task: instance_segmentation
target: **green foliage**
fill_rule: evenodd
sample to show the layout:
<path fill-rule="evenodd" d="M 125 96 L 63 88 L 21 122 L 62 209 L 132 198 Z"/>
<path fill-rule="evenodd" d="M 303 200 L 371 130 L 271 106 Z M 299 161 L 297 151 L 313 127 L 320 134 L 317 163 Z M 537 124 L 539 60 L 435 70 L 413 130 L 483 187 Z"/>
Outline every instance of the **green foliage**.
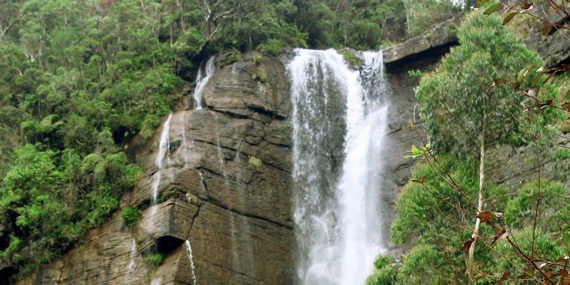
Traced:
<path fill-rule="evenodd" d="M 262 62 L 262 55 L 258 53 L 254 53 L 252 56 L 252 61 L 255 66 L 259 66 Z"/>
<path fill-rule="evenodd" d="M 253 156 L 249 156 L 248 162 L 248 166 L 254 168 L 258 170 L 262 165 L 263 164 L 262 160 L 258 158 Z"/>
<path fill-rule="evenodd" d="M 505 222 L 513 228 L 522 228 L 533 223 L 536 210 L 536 202 L 540 192 L 542 210 L 539 211 L 539 220 L 544 222 L 540 223 L 539 227 L 543 232 L 548 233 L 557 232 L 559 224 L 545 221 L 563 221 L 570 215 L 570 199 L 564 195 L 565 191 L 564 187 L 554 182 L 541 182 L 539 193 L 538 180 L 524 185 L 518 191 L 517 196 L 508 202 L 505 209 Z"/>
<path fill-rule="evenodd" d="M 242 60 L 242 58 L 241 53 L 237 52 L 233 52 L 222 61 L 221 66 L 229 65 Z"/>
<path fill-rule="evenodd" d="M 418 70 L 410 70 L 409 69 L 408 74 L 411 78 L 418 78 L 418 79 L 422 77 L 425 74 L 422 71 Z"/>
<path fill-rule="evenodd" d="M 456 224 L 462 224 L 465 213 L 450 207 L 432 195 L 419 183 L 409 182 L 402 191 L 396 205 L 397 215 L 391 226 L 391 240 L 399 245 L 409 241 L 409 237 L 414 236 L 418 237 L 416 244 L 402 259 L 399 264 L 393 264 L 391 270 L 397 273 L 394 282 L 388 284 L 418 284 L 426 280 L 434 284 L 461 284 L 466 280 L 463 273 L 465 269 L 464 256 L 460 250 L 465 240 L 471 238 L 471 233 L 458 228 Z M 470 198 L 475 201 L 478 190 L 478 163 L 470 160 L 459 160 L 453 155 L 444 155 L 437 158 Z M 426 176 L 425 185 L 436 195 L 455 205 L 461 205 L 466 209 L 471 210 L 472 208 L 466 198 L 461 197 L 460 193 L 440 178 L 441 177 L 425 163 L 413 170 L 412 177 L 416 179 Z M 508 204 L 508 197 L 506 189 L 487 184 L 484 189 L 488 195 L 487 204 L 497 207 Z M 491 264 L 495 258 L 487 249 L 477 249 L 475 256 L 476 264 Z M 493 227 L 483 226 L 479 233 L 483 235 L 493 235 Z"/>
<path fill-rule="evenodd" d="M 266 83 L 267 81 L 267 75 L 264 70 L 260 68 L 256 68 L 254 73 L 252 75 L 252 79 L 260 82 L 261 83 Z"/>
<path fill-rule="evenodd" d="M 131 228 L 142 218 L 142 214 L 140 209 L 132 208 L 126 208 L 120 211 L 120 213 L 126 224 L 129 228 Z"/>
<path fill-rule="evenodd" d="M 345 63 L 346 63 L 352 68 L 356 68 L 356 67 L 361 65 L 362 63 L 360 59 L 355 56 L 352 52 L 348 50 L 343 50 L 345 51 L 341 51 L 340 53 L 343 57 Z"/>
<path fill-rule="evenodd" d="M 179 194 L 180 192 L 178 189 L 174 188 L 167 190 L 163 192 L 158 200 L 159 203 L 161 203 L 169 199 L 170 198 L 175 196 Z"/>
<path fill-rule="evenodd" d="M 369 276 L 365 282 L 366 285 L 377 285 L 392 284 L 396 281 L 395 260 L 393 257 L 380 254 L 376 259 L 374 263 L 375 269 L 373 273 Z"/>
<path fill-rule="evenodd" d="M 9 251 L 21 273 L 16 279 L 32 272 L 38 265 L 49 261 L 66 251 L 90 229 L 101 225 L 109 215 L 118 209 L 119 197 L 134 184 L 143 171 L 128 160 L 123 150 L 126 143 L 137 134 L 144 139 L 151 138 L 162 117 L 169 114 L 180 98 L 174 91 L 185 82 L 179 75 L 188 74 L 197 67 L 196 61 L 225 50 L 237 51 L 226 59 L 227 64 L 241 60 L 241 52 L 256 50 L 276 55 L 285 47 L 338 47 L 347 46 L 359 49 L 376 48 L 386 41 L 381 41 L 387 16 L 402 16 L 402 2 L 395 0 L 369 0 L 356 2 L 231 0 L 219 1 L 209 16 L 205 4 L 215 5 L 214 1 L 140 1 L 134 0 L 110 1 L 108 6 L 85 0 L 20 0 L 16 1 L 0 1 L 0 138 L 0 212 L 10 218 L 13 235 Z M 253 78 L 264 84 L 268 80 L 263 64 L 254 58 L 256 68 Z M 33 244 L 38 249 L 33 257 L 21 250 Z M 259 159 L 252 167 L 258 168 L 262 165 Z"/>
<path fill-rule="evenodd" d="M 11 253 L 16 252 L 21 248 L 22 240 L 19 238 L 13 235 L 11 235 L 10 238 L 10 242 L 8 247 L 3 251 L 0 254 L 1 257 L 5 258 Z"/>
<path fill-rule="evenodd" d="M 507 144 L 518 145 L 532 141 L 530 135 L 533 131 L 544 130 L 542 126 L 551 122 L 560 113 L 548 108 L 530 120 L 526 120 L 521 107 L 527 96 L 513 89 L 505 84 L 501 84 L 489 89 L 494 79 L 511 77 L 513 73 L 532 65 L 541 66 L 540 58 L 535 53 L 528 50 L 507 30 L 502 26 L 500 20 L 492 16 L 485 16 L 475 13 L 468 16 L 460 29 L 458 34 L 461 45 L 453 49 L 442 61 L 435 71 L 424 76 L 415 91 L 420 104 L 419 112 L 430 141 L 435 151 L 450 151 L 462 153 L 475 153 L 482 135 L 487 144 Z M 529 90 L 534 78 L 523 78 L 522 86 L 523 90 Z M 545 87 L 545 93 L 551 95 L 554 90 Z"/>
<path fill-rule="evenodd" d="M 523 261 L 513 253 L 512 247 L 507 241 L 499 241 L 494 247 L 499 253 L 504 255 L 506 258 L 499 256 L 496 257 L 494 263 L 488 264 L 489 268 L 486 270 L 496 276 L 501 276 L 505 271 L 514 276 L 522 276 L 524 270 L 541 279 L 542 275 L 533 268 L 529 268 Z M 555 260 L 565 257 L 569 248 L 567 244 L 563 246 L 557 245 L 547 233 L 539 229 L 534 235 L 534 242 L 535 256 L 543 260 Z M 515 238 L 518 246 L 525 252 L 530 252 L 532 247 L 533 235 L 533 230 L 532 225 L 529 225 L 511 232 Z M 556 272 L 559 270 L 556 266 L 552 266 L 552 270 Z M 550 265 L 542 268 L 548 272 Z M 514 264 L 510 263 L 507 258 L 513 262 Z"/>
<path fill-rule="evenodd" d="M 149 282 L 151 278 L 154 271 L 159 267 L 163 260 L 165 256 L 164 254 L 156 253 L 150 253 L 144 256 L 143 257 L 143 261 L 145 264 L 148 271 L 148 274 Z"/>

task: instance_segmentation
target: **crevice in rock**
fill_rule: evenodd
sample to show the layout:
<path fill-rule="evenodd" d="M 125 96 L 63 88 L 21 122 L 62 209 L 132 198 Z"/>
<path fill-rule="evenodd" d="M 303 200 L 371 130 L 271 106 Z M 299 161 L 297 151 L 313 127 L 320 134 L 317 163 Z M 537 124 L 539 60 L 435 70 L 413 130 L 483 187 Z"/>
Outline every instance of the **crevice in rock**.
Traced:
<path fill-rule="evenodd" d="M 289 230 L 293 230 L 293 227 L 288 225 L 282 224 L 278 222 L 271 220 L 267 218 L 250 214 L 234 209 L 220 203 L 216 203 L 215 201 L 211 200 L 207 201 L 202 202 L 207 203 L 213 206 L 215 206 L 239 215 L 249 218 L 251 218 L 263 221 L 270 223 L 279 227 L 285 228 Z"/>
<path fill-rule="evenodd" d="M 201 261 L 203 262 L 211 265 L 222 269 L 225 270 L 229 271 L 238 275 L 241 275 L 254 280 L 257 281 L 262 281 L 259 279 L 257 279 L 253 277 L 242 272 L 236 271 L 232 269 L 210 261 L 205 259 L 205 260 Z"/>
<path fill-rule="evenodd" d="M 248 106 L 248 109 L 252 110 L 263 115 L 266 115 L 274 119 L 286 120 L 285 119 L 287 118 L 281 115 L 280 115 L 274 111 L 270 111 L 265 109 L 261 107 L 252 106 Z"/>
<path fill-rule="evenodd" d="M 192 222 L 190 226 L 189 230 L 186 236 L 187 236 L 187 240 L 190 240 L 190 234 L 197 218 L 198 217 L 202 207 L 200 206 L 198 206 L 198 210 L 197 211 L 192 218 Z M 202 200 L 202 203 L 206 203 L 206 201 L 204 200 Z"/>
<path fill-rule="evenodd" d="M 220 109 L 218 109 L 212 106 L 208 106 L 208 109 L 212 111 L 216 112 L 220 114 L 226 115 L 232 118 L 243 119 L 250 119 L 250 116 L 243 115 L 229 111 L 225 111 Z M 234 109 L 243 109 L 241 108 L 231 108 Z"/>

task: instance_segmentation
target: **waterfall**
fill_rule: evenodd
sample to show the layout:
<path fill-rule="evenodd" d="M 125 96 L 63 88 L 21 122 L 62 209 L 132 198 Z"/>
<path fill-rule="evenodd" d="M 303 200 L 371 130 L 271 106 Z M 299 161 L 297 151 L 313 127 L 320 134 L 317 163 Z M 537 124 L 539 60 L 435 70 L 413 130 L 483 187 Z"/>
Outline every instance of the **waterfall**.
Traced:
<path fill-rule="evenodd" d="M 187 249 L 188 254 L 190 262 L 191 268 L 192 277 L 193 281 L 193 285 L 196 285 L 197 283 L 197 278 L 195 274 L 195 268 L 193 260 L 192 249 L 189 240 L 186 240 L 185 242 Z"/>
<path fill-rule="evenodd" d="M 382 56 L 381 52 L 365 52 L 360 55 L 364 66 L 358 71 L 352 70 L 343 62 L 343 57 L 333 50 L 319 51 L 297 49 L 295 58 L 287 65 L 292 84 L 291 93 L 293 108 L 293 176 L 295 184 L 294 215 L 298 245 L 297 260 L 297 271 L 300 284 L 363 284 L 366 278 L 373 270 L 374 257 L 385 250 L 382 230 L 381 182 L 383 141 L 386 133 L 387 117 L 387 108 L 382 101 L 383 94 L 387 89 L 383 81 Z"/>
<path fill-rule="evenodd" d="M 124 279 L 124 284 L 127 284 L 130 280 L 131 282 L 130 277 L 134 269 L 136 263 L 135 262 L 135 258 L 137 253 L 136 246 L 136 241 L 137 240 L 133 239 L 132 244 L 130 255 L 130 261 L 128 267 L 127 272 Z"/>
<path fill-rule="evenodd" d="M 155 159 L 155 164 L 157 165 L 158 169 L 154 176 L 153 193 L 152 200 L 152 204 L 155 205 L 157 204 L 158 194 L 158 187 L 160 182 L 161 176 L 161 170 L 163 166 L 164 159 L 167 151 L 170 147 L 169 137 L 170 121 L 172 117 L 172 114 L 169 115 L 164 123 L 160 138 L 159 147 L 158 153 Z M 153 207 L 152 212 L 153 217 L 156 212 L 156 207 Z"/>
<path fill-rule="evenodd" d="M 214 56 L 207 61 L 204 74 L 201 67 L 199 68 L 198 73 L 196 80 L 196 87 L 193 95 L 195 103 L 195 109 L 197 110 L 202 109 L 201 103 L 203 91 L 210 78 L 213 74 L 215 70 L 214 61 Z"/>

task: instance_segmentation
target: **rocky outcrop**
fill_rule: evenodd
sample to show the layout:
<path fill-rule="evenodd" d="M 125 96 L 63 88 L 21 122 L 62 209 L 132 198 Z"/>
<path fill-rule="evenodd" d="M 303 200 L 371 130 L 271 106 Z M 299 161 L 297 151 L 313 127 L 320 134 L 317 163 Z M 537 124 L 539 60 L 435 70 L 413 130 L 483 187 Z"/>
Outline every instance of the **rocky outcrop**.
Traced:
<path fill-rule="evenodd" d="M 411 70 L 409 65 L 415 65 L 427 58 L 432 58 L 448 52 L 451 46 L 458 45 L 457 28 L 459 25 L 460 17 L 454 17 L 434 26 L 431 31 L 423 35 L 410 39 L 403 43 L 387 48 L 383 50 L 384 56 L 384 62 L 387 70 L 392 71 Z"/>
<path fill-rule="evenodd" d="M 527 18 L 525 22 L 523 22 L 524 26 L 517 28 L 523 32 L 528 35 L 523 40 L 524 44 L 531 49 L 536 50 L 543 60 L 544 66 L 551 67 L 558 67 L 563 63 L 570 64 L 570 30 L 568 30 L 564 20 L 557 14 L 552 14 L 547 18 L 543 12 L 543 9 L 535 9 L 530 12 L 536 13 L 539 19 L 547 19 L 553 23 L 564 25 L 567 28 L 560 28 L 558 29 L 551 27 L 544 32 L 541 29 L 545 26 L 544 22 L 534 18 Z M 545 7 L 548 11 L 551 7 Z"/>
<path fill-rule="evenodd" d="M 291 108 L 288 83 L 283 64 L 276 59 L 264 56 L 253 61 L 251 53 L 241 60 L 228 65 L 226 56 L 219 56 L 216 61 L 216 71 L 204 89 L 203 100 L 204 108 L 199 110 L 181 110 L 172 115 L 169 126 L 169 145 L 161 168 L 156 165 L 156 157 L 160 152 L 160 137 L 164 123 L 149 141 L 138 137 L 128 145 L 127 151 L 145 171 L 133 190 L 123 195 L 120 208 L 142 208 L 142 217 L 132 228 L 128 228 L 118 212 L 101 227 L 90 231 L 83 244 L 77 246 L 56 261 L 43 267 L 31 277 L 16 283 L 21 285 L 32 284 L 291 284 L 291 254 L 294 243 L 290 209 L 291 159 L 291 127 L 287 120 Z M 159 254 L 165 258 L 158 264 L 145 257 Z M 157 189 L 158 203 L 153 205 L 153 192 Z M 189 243 L 192 253 L 191 258 L 185 240 Z"/>

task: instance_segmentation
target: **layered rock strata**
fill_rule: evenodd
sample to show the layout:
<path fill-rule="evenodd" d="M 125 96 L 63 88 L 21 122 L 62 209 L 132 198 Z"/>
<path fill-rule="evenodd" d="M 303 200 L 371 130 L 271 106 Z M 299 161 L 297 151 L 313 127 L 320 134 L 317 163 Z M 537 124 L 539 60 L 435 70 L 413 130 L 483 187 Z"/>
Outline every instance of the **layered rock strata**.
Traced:
<path fill-rule="evenodd" d="M 254 64 L 251 55 L 245 55 L 243 60 L 227 65 L 223 55 L 216 61 L 217 70 L 204 89 L 204 108 L 200 110 L 183 110 L 173 113 L 169 123 L 169 143 L 160 168 L 156 164 L 156 157 L 160 152 L 160 135 L 165 124 L 158 129 L 155 136 L 148 140 L 137 138 L 129 144 L 127 151 L 145 171 L 133 190 L 125 194 L 121 200 L 121 208 L 142 208 L 142 218 L 130 229 L 117 211 L 101 228 L 90 230 L 84 242 L 54 262 L 44 266 L 35 275 L 16 283 L 20 285 L 35 284 L 290 284 L 291 252 L 294 243 L 290 210 L 291 158 L 291 127 L 287 121 L 291 106 L 285 69 L 280 61 L 265 56 Z M 146 257 L 161 254 L 164 258 L 159 265 Z M 186 239 L 192 247 L 192 261 L 185 243 Z M 158 192 L 156 205 L 152 202 L 154 190 Z M 267 76 L 256 80 L 254 74 Z"/>

